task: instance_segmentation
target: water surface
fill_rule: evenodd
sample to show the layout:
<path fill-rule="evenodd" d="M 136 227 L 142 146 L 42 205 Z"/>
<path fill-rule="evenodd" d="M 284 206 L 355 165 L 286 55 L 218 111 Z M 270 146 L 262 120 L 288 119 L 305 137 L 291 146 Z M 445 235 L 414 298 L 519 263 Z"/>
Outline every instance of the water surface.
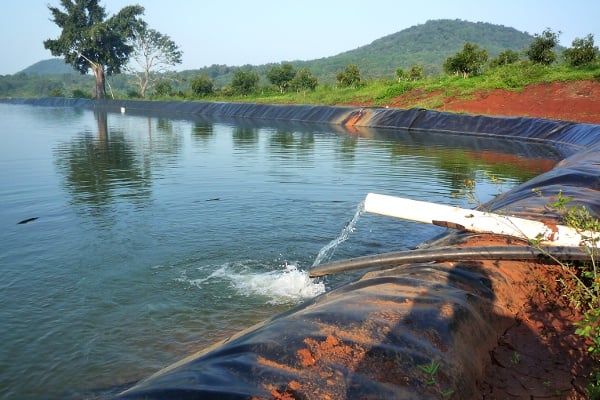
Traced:
<path fill-rule="evenodd" d="M 314 281 L 305 274 L 321 248 L 339 235 L 369 191 L 474 208 L 461 193 L 471 183 L 481 203 L 550 168 L 559 156 L 550 148 L 487 139 L 401 131 L 367 131 L 357 134 L 342 132 L 340 127 L 244 121 L 215 121 L 95 112 L 87 110 L 6 105 L 0 103 L 0 222 L 2 230 L 0 244 L 2 341 L 0 345 L 0 399 L 75 398 L 95 396 L 133 382 L 212 343 L 357 276 L 347 274 Z M 410 248 L 445 231 L 441 228 L 366 214 L 361 216 L 348 239 L 335 250 L 332 260 Z"/>

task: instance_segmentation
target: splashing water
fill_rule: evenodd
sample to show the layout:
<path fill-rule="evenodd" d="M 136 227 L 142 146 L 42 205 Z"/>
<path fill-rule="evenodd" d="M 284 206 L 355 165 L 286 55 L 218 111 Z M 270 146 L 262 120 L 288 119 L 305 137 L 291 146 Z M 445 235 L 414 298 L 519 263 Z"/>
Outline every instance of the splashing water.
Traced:
<path fill-rule="evenodd" d="M 266 303 L 273 304 L 296 304 L 325 292 L 326 288 L 324 283 L 309 277 L 307 271 L 300 270 L 296 265 L 287 263 L 277 270 L 264 272 L 255 272 L 251 270 L 254 265 L 250 262 L 245 262 L 241 264 L 231 263 L 222 266 L 206 277 L 198 279 L 189 279 L 185 273 L 176 281 L 186 282 L 194 286 L 212 285 L 217 281 L 228 281 L 231 287 L 235 289 L 238 294 L 245 296 L 264 296 L 270 299 Z"/>
<path fill-rule="evenodd" d="M 274 304 L 297 303 L 325 292 L 325 287 L 324 283 L 311 279 L 306 271 L 301 271 L 294 265 L 287 264 L 284 271 L 275 271 L 268 273 L 263 273 L 243 275 L 238 277 L 231 276 L 232 284 L 238 292 L 245 294 L 265 296 L 270 298 L 269 303 Z"/>
<path fill-rule="evenodd" d="M 347 240 L 350 234 L 355 231 L 355 228 L 360 217 L 365 211 L 365 204 L 363 200 L 358 206 L 354 215 L 352 219 L 342 230 L 339 236 L 321 249 L 312 265 L 313 267 L 319 265 L 324 261 L 328 261 L 334 255 L 335 251 L 340 244 Z"/>

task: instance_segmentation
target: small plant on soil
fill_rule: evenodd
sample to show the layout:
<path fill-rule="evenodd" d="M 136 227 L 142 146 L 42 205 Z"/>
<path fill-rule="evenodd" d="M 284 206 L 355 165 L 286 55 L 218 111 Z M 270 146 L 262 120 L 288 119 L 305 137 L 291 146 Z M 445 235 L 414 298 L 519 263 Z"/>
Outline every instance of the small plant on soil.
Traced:
<path fill-rule="evenodd" d="M 583 262 L 571 263 L 563 262 L 551 254 L 545 254 L 564 269 L 572 278 L 573 284 L 562 281 L 565 292 L 564 296 L 568 296 L 569 301 L 578 309 L 582 311 L 584 316 L 582 320 L 576 323 L 575 333 L 585 339 L 588 344 L 587 352 L 596 362 L 600 362 L 600 268 L 598 264 L 600 252 L 600 219 L 594 217 L 586 207 L 578 204 L 572 204 L 573 199 L 564 195 L 562 191 L 558 191 L 555 201 L 547 204 L 547 208 L 559 214 L 561 223 L 576 230 L 581 236 L 581 245 L 589 252 L 589 260 Z M 600 399 L 600 363 L 595 370 L 591 372 L 587 390 L 589 398 Z M 464 182 L 465 188 L 461 194 L 465 195 L 470 201 L 480 204 L 474 194 L 474 183 L 469 180 Z M 531 245 L 543 251 L 542 245 L 544 238 L 542 234 L 528 240 Z M 515 352 L 510 360 L 514 365 L 519 363 L 519 354 Z M 542 196 L 540 189 L 533 189 L 534 193 Z M 574 283 L 576 289 L 572 289 Z"/>
<path fill-rule="evenodd" d="M 436 376 L 440 367 L 440 363 L 434 360 L 432 360 L 430 364 L 419 365 L 418 368 L 424 372 L 428 375 L 428 379 L 426 382 L 426 386 L 436 386 L 439 384 L 436 380 Z M 440 394 L 444 400 L 451 397 L 454 391 L 450 389 L 443 391 L 442 392 L 440 388 Z"/>
<path fill-rule="evenodd" d="M 436 375 L 440 365 L 439 362 L 432 360 L 430 364 L 419 365 L 418 368 L 420 369 L 428 375 L 427 386 L 431 386 L 436 384 L 435 375 Z"/>
<path fill-rule="evenodd" d="M 589 253 L 590 257 L 589 261 L 584 262 L 571 265 L 567 265 L 577 285 L 577 289 L 572 295 L 571 299 L 575 305 L 585 311 L 596 312 L 600 312 L 600 271 L 598 268 L 598 253 L 600 226 L 600 220 L 592 216 L 586 207 L 579 205 L 571 205 L 572 198 L 566 197 L 559 191 L 556 202 L 548 204 L 548 208 L 552 209 L 561 214 L 563 223 L 567 226 L 572 228 L 582 235 L 582 241 L 581 245 L 585 247 Z M 591 232 L 589 236 L 582 234 L 585 232 Z"/>
<path fill-rule="evenodd" d="M 582 236 L 583 245 L 589 251 L 590 257 L 589 261 L 579 263 L 571 265 L 561 264 L 572 276 L 577 289 L 570 294 L 570 299 L 573 304 L 584 312 L 584 318 L 576 324 L 576 334 L 586 339 L 588 346 L 587 351 L 596 361 L 600 361 L 600 272 L 598 264 L 600 220 L 592 216 L 586 207 L 579 205 L 571 205 L 572 199 L 564 196 L 560 190 L 555 201 L 547 206 L 561 214 L 563 222 L 568 226 L 575 229 L 579 232 L 592 232 L 591 236 Z M 588 395 L 594 399 L 600 399 L 600 367 L 591 373 L 588 389 Z"/>
<path fill-rule="evenodd" d="M 515 351 L 512 355 L 511 358 L 511 362 L 513 365 L 517 365 L 520 364 L 521 358 L 519 353 Z"/>

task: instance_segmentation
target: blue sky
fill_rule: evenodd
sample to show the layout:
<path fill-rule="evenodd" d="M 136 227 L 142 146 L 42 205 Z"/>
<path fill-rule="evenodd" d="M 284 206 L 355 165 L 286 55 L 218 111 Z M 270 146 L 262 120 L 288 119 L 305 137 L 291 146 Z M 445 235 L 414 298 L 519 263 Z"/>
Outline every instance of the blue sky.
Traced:
<path fill-rule="evenodd" d="M 390 0 L 368 1 L 344 0 L 340 1 L 314 0 L 289 1 L 281 0 L 220 0 L 216 1 L 172 0 L 100 0 L 111 16 L 126 5 L 139 4 L 146 8 L 144 18 L 152 28 L 170 36 L 183 51 L 183 62 L 177 69 L 192 69 L 214 64 L 238 65 L 313 59 L 330 56 L 368 44 L 374 40 L 433 19 L 460 19 L 475 22 L 486 22 L 512 27 L 531 34 L 540 33 L 549 26 L 554 32 L 561 31 L 560 44 L 569 47 L 574 38 L 593 34 L 596 45 L 600 44 L 600 0 L 510 0 L 496 1 L 438 0 L 412 1 Z M 50 20 L 48 5 L 59 6 L 60 0 L 22 0 L 6 2 L 0 26 L 1 48 L 0 74 L 13 74 L 40 60 L 51 58 L 51 54 L 42 46 L 45 39 L 59 37 L 60 31 Z"/>

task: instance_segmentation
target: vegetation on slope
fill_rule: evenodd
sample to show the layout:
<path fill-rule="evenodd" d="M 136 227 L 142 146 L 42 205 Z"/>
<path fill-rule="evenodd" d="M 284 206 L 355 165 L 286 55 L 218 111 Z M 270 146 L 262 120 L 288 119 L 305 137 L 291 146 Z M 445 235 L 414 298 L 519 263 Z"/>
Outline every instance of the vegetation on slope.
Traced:
<path fill-rule="evenodd" d="M 421 65 L 426 75 L 436 75 L 441 73 L 442 65 L 447 58 L 462 48 L 465 42 L 476 43 L 487 50 L 491 58 L 507 48 L 521 53 L 532 40 L 533 36 L 504 26 L 485 23 L 476 23 L 459 20 L 437 20 L 426 22 L 376 40 L 370 44 L 334 56 L 308 61 L 289 61 L 297 70 L 307 67 L 322 85 L 335 84 L 337 73 L 349 64 L 357 64 L 365 80 L 394 80 L 397 68 L 405 69 L 415 65 Z M 92 76 L 63 77 L 65 72 L 73 75 L 72 70 L 64 70 L 68 65 L 58 59 L 43 61 L 13 76 L 0 76 L 0 96 L 47 96 L 51 90 L 59 88 L 68 96 L 75 90 L 88 91 Z M 203 75 L 214 81 L 214 88 L 225 88 L 231 84 L 235 72 L 240 69 L 257 73 L 260 78 L 260 85 L 268 84 L 267 73 L 276 63 L 256 66 L 246 65 L 239 67 L 223 65 L 214 65 L 194 70 L 183 71 L 176 74 L 165 74 L 163 79 L 168 80 L 174 92 L 189 92 L 189 83 L 192 78 Z M 126 75 L 116 75 L 110 78 L 111 89 L 121 97 L 125 96 L 135 88 L 134 79 Z M 39 76 L 33 75 L 46 74 L 45 83 L 28 81 L 41 80 Z M 52 77 L 48 75 L 52 68 L 56 68 Z"/>
<path fill-rule="evenodd" d="M 20 74 L 31 75 L 51 75 L 74 74 L 78 74 L 75 70 L 61 58 L 51 58 L 53 59 L 43 60 L 35 63 L 21 71 Z"/>
<path fill-rule="evenodd" d="M 491 57 L 495 57 L 502 51 L 509 49 L 516 51 L 521 51 L 526 48 L 533 39 L 531 35 L 504 26 L 481 22 L 475 23 L 458 20 L 435 20 L 406 29 L 400 32 L 383 37 L 374 41 L 368 45 L 328 58 L 300 63 L 299 66 L 310 68 L 316 76 L 325 81 L 331 82 L 335 76 L 336 72 L 350 64 L 355 64 L 363 71 L 365 79 L 393 79 L 397 68 L 408 68 L 413 65 L 422 65 L 427 75 L 436 75 L 442 72 L 442 64 L 449 57 L 460 50 L 466 42 L 476 43 L 481 47 L 487 49 Z"/>
<path fill-rule="evenodd" d="M 600 80 L 600 67 L 597 48 L 590 35 L 573 43 L 574 47 L 564 50 L 557 47 L 557 35 L 550 30 L 534 36 L 501 26 L 484 23 L 474 23 L 457 20 L 428 21 L 428 22 L 379 39 L 369 45 L 329 58 L 304 62 L 275 64 L 240 68 L 224 66 L 213 66 L 206 69 L 159 75 L 159 80 L 149 91 L 148 99 L 175 100 L 235 101 L 289 104 L 358 104 L 386 106 L 393 100 L 408 93 L 433 94 L 419 97 L 408 107 L 437 108 L 448 97 L 468 99 L 474 92 L 498 89 L 516 91 L 533 84 L 580 80 Z M 52 64 L 61 68 L 65 66 L 59 59 L 49 60 L 16 75 L 0 77 L 0 97 L 90 97 L 94 77 L 69 73 L 53 75 L 37 75 L 42 67 Z M 132 76 L 121 74 L 107 80 L 110 95 L 116 98 L 138 98 L 138 87 Z M 539 62 L 536 58 L 556 60 L 547 63 Z M 432 72 L 434 67 L 447 73 Z M 223 77 L 229 77 L 227 83 L 222 82 Z"/>

